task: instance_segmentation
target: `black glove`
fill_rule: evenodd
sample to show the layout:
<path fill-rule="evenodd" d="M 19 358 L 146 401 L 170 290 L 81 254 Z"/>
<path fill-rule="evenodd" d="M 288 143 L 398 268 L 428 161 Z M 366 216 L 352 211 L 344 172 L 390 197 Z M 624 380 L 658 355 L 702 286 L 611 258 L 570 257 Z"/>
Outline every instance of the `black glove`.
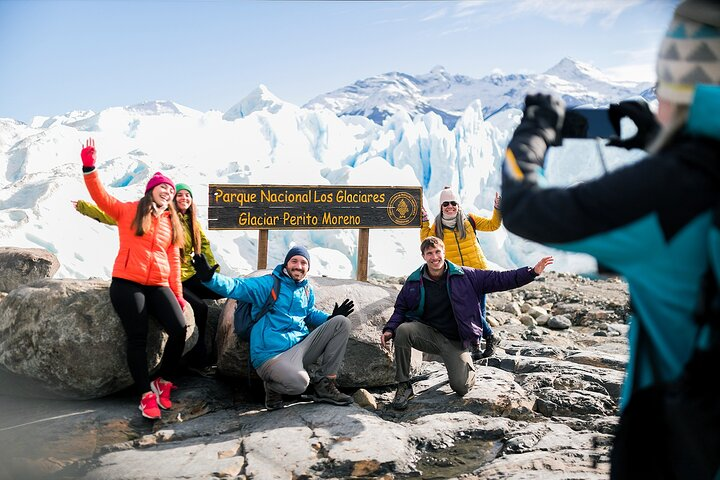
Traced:
<path fill-rule="evenodd" d="M 196 272 L 196 276 L 200 281 L 205 282 L 211 280 L 215 272 L 219 266 L 218 263 L 211 268 L 208 263 L 207 260 L 203 254 L 195 254 L 192 260 L 192 264 Z"/>
<path fill-rule="evenodd" d="M 607 145 L 612 146 L 629 149 L 637 148 L 644 149 L 652 142 L 660 130 L 660 126 L 655 116 L 649 108 L 648 104 L 644 102 L 631 100 L 627 100 L 619 103 L 610 105 L 608 113 L 610 122 L 617 135 L 611 138 Z M 623 117 L 628 117 L 637 126 L 638 132 L 633 137 L 626 139 L 620 139 L 620 122 Z"/>
<path fill-rule="evenodd" d="M 521 124 L 529 122 L 536 128 L 540 130 L 540 134 L 544 139 L 548 146 L 557 146 L 562 144 L 562 137 L 561 133 L 565 116 L 565 108 L 564 101 L 558 97 L 545 94 L 532 94 L 526 96 L 524 114 Z"/>
<path fill-rule="evenodd" d="M 349 299 L 345 299 L 339 307 L 336 301 L 333 311 L 329 318 L 340 315 L 347 317 L 354 311 L 354 305 L 353 301 Z"/>

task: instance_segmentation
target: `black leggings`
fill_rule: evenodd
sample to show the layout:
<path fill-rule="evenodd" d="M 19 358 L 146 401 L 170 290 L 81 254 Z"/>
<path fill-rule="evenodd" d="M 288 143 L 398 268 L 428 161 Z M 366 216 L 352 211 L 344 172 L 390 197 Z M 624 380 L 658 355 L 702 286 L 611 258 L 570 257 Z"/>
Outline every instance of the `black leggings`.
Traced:
<path fill-rule="evenodd" d="M 158 375 L 171 379 L 178 369 L 184 347 L 186 326 L 182 311 L 171 289 L 167 287 L 142 285 L 128 280 L 113 277 L 110 287 L 110 296 L 112 304 L 120 319 L 127 336 L 127 359 L 129 369 L 136 386 L 142 393 L 150 391 L 150 376 L 148 370 L 147 352 L 148 318 L 149 314 L 156 318 L 167 333 L 169 337 L 164 350 Z"/>
<path fill-rule="evenodd" d="M 210 299 L 215 300 L 223 297 L 204 286 L 195 275 L 182 283 L 183 289 L 183 297 L 192 307 L 199 336 L 196 345 L 188 353 L 185 357 L 189 366 L 202 368 L 212 363 L 211 354 L 207 351 L 206 342 L 208 307 L 203 299 Z"/>

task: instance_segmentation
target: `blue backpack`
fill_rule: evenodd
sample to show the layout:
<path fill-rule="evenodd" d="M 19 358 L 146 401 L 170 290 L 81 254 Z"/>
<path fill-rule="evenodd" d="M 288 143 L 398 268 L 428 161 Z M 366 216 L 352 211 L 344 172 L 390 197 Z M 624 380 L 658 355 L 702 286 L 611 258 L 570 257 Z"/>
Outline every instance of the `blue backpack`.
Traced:
<path fill-rule="evenodd" d="M 259 319 L 261 318 L 272 309 L 278 297 L 280 290 L 280 279 L 273 275 L 274 283 L 269 295 L 262 307 L 255 318 L 252 317 L 252 303 L 237 300 L 237 306 L 234 315 L 234 329 L 237 336 L 242 340 L 249 341 L 252 329 Z"/>

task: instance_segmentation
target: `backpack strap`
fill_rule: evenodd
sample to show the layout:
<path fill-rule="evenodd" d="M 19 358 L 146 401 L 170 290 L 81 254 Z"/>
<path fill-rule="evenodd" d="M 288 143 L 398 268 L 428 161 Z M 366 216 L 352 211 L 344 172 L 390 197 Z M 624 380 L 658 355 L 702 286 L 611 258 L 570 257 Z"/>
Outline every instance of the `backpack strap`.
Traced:
<path fill-rule="evenodd" d="M 256 322 L 271 310 L 279 295 L 280 289 L 280 279 L 276 276 L 273 275 L 274 282 L 270 292 L 263 306 L 256 317 L 254 323 Z"/>
<path fill-rule="evenodd" d="M 272 275 L 273 279 L 274 279 L 273 286 L 263 306 L 253 321 L 253 326 L 261 318 L 271 310 L 279 295 L 281 282 L 279 277 Z M 247 378 L 248 386 L 250 389 L 251 385 L 250 377 L 253 369 L 249 351 L 248 354 L 248 371 Z"/>
<path fill-rule="evenodd" d="M 476 232 L 476 224 L 474 219 L 468 214 L 467 217 L 474 231 Z"/>

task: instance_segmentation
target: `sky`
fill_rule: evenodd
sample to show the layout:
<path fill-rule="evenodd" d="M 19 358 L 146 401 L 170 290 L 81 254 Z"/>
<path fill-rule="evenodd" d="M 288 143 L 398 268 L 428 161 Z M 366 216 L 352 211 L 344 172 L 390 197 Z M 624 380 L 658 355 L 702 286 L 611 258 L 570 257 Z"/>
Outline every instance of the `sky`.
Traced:
<path fill-rule="evenodd" d="M 122 1 L 0 0 L 0 117 L 29 122 L 33 116 L 55 116 L 75 110 L 99 110 L 157 100 L 171 100 L 194 109 L 227 111 L 261 83 L 281 99 L 299 105 L 319 95 L 368 77 L 392 71 L 422 75 L 440 64 L 450 73 L 479 78 L 497 71 L 505 73 L 541 73 L 566 57 L 572 57 L 624 80 L 653 81 L 657 48 L 677 2 L 672 0 L 495 0 L 454 2 L 212 1 Z"/>

